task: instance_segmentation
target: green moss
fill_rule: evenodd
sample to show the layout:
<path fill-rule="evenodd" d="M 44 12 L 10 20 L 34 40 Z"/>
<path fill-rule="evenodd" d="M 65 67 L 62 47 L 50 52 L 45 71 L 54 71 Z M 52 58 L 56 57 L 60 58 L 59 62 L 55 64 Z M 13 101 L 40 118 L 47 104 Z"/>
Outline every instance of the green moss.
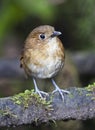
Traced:
<path fill-rule="evenodd" d="M 17 118 L 17 115 L 13 114 L 9 109 L 9 108 L 4 109 L 6 110 L 0 110 L 0 115 L 3 116 L 9 116 L 15 118 Z"/>
<path fill-rule="evenodd" d="M 4 115 L 8 115 L 8 112 L 5 110 L 0 110 L 0 114 L 1 116 Z"/>
<path fill-rule="evenodd" d="M 87 92 L 86 96 L 92 96 L 92 94 L 88 93 Z"/>
<path fill-rule="evenodd" d="M 95 97 L 92 92 L 94 92 L 95 90 L 95 83 L 91 84 L 93 85 L 89 85 L 85 88 L 89 93 L 86 94 L 86 96 L 91 96 L 91 100 L 95 100 Z M 90 92 L 91 92 L 91 93 L 90 94 Z"/>
<path fill-rule="evenodd" d="M 90 98 L 93 100 L 95 100 L 95 97 Z"/>
<path fill-rule="evenodd" d="M 45 98 L 41 98 L 38 94 L 33 91 L 35 90 L 25 90 L 25 92 L 24 93 L 20 93 L 16 95 L 11 98 L 14 102 L 14 103 L 18 105 L 22 105 L 25 107 L 23 108 L 28 108 L 29 104 L 37 104 L 37 105 L 41 104 L 48 107 L 46 108 L 48 109 L 52 107 L 51 104 L 52 99 L 51 99 L 48 101 L 47 102 Z"/>
<path fill-rule="evenodd" d="M 94 91 L 92 90 L 95 89 L 95 83 L 91 84 L 93 85 L 88 85 L 85 89 L 90 92 Z"/>
<path fill-rule="evenodd" d="M 70 98 L 74 98 L 74 95 L 70 93 L 69 96 Z"/>
<path fill-rule="evenodd" d="M 80 97 L 83 93 L 81 88 L 77 88 L 77 89 L 78 90 Z"/>
<path fill-rule="evenodd" d="M 27 106 L 28 108 L 28 104 L 32 91 L 27 90 L 26 89 L 24 93 L 20 93 L 12 97 L 12 101 L 13 100 L 15 104 L 22 105 L 26 108 Z"/>

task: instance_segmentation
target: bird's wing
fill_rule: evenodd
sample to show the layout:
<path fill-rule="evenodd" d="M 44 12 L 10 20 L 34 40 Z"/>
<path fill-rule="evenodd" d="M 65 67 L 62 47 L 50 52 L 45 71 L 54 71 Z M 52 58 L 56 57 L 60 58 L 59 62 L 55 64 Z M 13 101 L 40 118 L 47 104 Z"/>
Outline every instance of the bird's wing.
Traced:
<path fill-rule="evenodd" d="M 23 65 L 23 56 L 24 50 L 22 50 L 20 57 L 20 66 L 22 69 Z"/>

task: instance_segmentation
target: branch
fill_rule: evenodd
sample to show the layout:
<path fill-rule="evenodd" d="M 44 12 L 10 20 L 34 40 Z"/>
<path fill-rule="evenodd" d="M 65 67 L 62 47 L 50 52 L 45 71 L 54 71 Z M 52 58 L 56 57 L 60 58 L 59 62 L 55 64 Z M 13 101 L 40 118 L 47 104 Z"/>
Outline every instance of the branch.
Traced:
<path fill-rule="evenodd" d="M 48 98 L 42 100 L 39 96 L 32 91 L 27 90 L 23 93 L 18 94 L 14 96 L 3 98 L 0 99 L 0 126 L 16 126 L 26 124 L 35 124 L 33 123 L 40 124 L 46 122 L 60 120 L 67 120 L 74 119 L 83 120 L 95 118 L 95 84 L 94 84 L 84 88 L 78 88 L 72 87 L 74 88 L 69 88 L 70 94 L 64 94 L 64 102 L 61 98 L 59 94 L 59 93 L 56 92 L 54 95 L 51 94 L 50 93 Z"/>
<path fill-rule="evenodd" d="M 0 59 L 0 78 L 19 78 L 24 77 L 25 74 L 24 73 L 23 69 L 20 68 L 20 63 L 19 58 L 17 59 Z"/>
<path fill-rule="evenodd" d="M 90 53 L 84 53 L 80 52 L 78 53 L 73 53 L 71 58 L 72 58 L 73 61 L 78 69 L 79 74 L 81 75 L 85 75 L 88 76 L 86 75 L 95 76 L 95 53 L 94 52 Z"/>

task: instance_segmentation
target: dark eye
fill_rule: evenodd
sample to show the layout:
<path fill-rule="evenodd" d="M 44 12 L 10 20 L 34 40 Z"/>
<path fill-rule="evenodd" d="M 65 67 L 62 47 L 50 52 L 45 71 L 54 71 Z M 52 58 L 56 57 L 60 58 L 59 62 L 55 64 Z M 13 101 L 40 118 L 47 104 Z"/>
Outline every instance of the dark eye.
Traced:
<path fill-rule="evenodd" d="M 45 39 L 45 34 L 40 34 L 40 37 L 42 40 Z"/>

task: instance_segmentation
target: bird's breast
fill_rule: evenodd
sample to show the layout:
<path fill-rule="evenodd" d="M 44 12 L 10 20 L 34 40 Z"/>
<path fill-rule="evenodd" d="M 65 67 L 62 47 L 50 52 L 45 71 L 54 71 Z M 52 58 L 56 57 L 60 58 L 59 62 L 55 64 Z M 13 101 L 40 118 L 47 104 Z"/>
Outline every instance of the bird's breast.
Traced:
<path fill-rule="evenodd" d="M 57 42 L 53 39 L 54 40 L 50 42 L 44 46 L 39 49 L 33 50 L 30 49 L 30 56 L 31 54 L 30 59 L 28 65 L 28 66 L 31 71 L 31 75 L 37 78 L 50 78 L 57 74 L 59 70 L 63 67 L 64 61 L 64 54 L 63 49 L 61 44 L 61 47 L 59 43 L 55 43 Z"/>

